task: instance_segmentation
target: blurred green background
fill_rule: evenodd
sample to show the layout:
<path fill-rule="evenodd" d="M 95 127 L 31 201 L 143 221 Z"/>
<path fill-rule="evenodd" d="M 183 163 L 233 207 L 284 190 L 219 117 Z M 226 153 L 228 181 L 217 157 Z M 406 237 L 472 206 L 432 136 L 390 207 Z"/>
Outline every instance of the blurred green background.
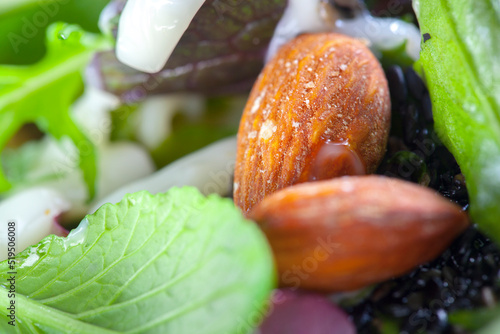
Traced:
<path fill-rule="evenodd" d="M 45 30 L 50 23 L 57 21 L 61 21 L 78 24 L 88 31 L 94 32 L 98 32 L 97 22 L 101 11 L 110 0 L 0 0 L 0 63 L 9 64 L 30 64 L 42 58 L 45 52 Z"/>

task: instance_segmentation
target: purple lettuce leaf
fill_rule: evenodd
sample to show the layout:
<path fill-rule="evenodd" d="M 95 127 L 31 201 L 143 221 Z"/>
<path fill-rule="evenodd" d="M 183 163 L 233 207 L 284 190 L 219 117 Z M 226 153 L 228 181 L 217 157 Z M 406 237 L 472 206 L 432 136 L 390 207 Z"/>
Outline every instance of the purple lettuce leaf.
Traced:
<path fill-rule="evenodd" d="M 183 36 L 163 70 L 155 74 L 143 73 L 120 63 L 112 51 L 97 53 L 87 71 L 90 83 L 123 98 L 127 102 L 139 100 L 148 95 L 182 91 L 199 92 L 207 94 L 217 94 L 240 91 L 250 88 L 263 66 L 263 59 L 274 30 L 286 6 L 286 0 L 259 0 L 254 1 L 232 0 L 207 0 L 198 13 Z M 123 9 L 123 1 L 119 0 L 115 7 L 117 11 Z M 110 21 L 110 25 L 117 22 L 115 18 Z M 110 31 L 116 31 L 116 27 L 110 26 Z"/>
<path fill-rule="evenodd" d="M 316 294 L 282 289 L 284 290 L 276 290 L 273 296 L 269 314 L 256 333 L 260 334 L 355 334 L 356 330 L 354 326 L 348 318 L 348 315 L 324 296 Z"/>

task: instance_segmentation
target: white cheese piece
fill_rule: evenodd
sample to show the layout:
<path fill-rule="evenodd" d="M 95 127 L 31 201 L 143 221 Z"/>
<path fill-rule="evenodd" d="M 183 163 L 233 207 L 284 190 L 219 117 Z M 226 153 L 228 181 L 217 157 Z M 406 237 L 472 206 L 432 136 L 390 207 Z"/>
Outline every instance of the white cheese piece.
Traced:
<path fill-rule="evenodd" d="M 162 69 L 195 15 L 206 0 L 128 0 L 119 22 L 116 55 L 121 62 L 138 70 L 149 73 L 156 73 Z"/>

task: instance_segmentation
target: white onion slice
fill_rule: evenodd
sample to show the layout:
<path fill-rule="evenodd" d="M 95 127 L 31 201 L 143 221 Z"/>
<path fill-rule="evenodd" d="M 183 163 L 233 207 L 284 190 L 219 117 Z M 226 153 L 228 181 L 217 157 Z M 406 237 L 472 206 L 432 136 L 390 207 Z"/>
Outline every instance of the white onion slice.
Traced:
<path fill-rule="evenodd" d="M 123 63 L 138 70 L 149 73 L 156 73 L 163 68 L 174 49 L 195 15 L 206 0 L 128 0 L 120 18 L 116 50 L 117 57 Z"/>
<path fill-rule="evenodd" d="M 189 94 L 172 94 L 168 95 L 154 96 L 146 98 L 139 108 L 136 115 L 136 134 L 138 141 L 151 150 L 155 149 L 171 134 L 172 120 L 176 113 L 181 112 L 186 115 L 195 117 L 203 113 L 205 106 L 205 100 L 201 95 Z"/>
<path fill-rule="evenodd" d="M 192 186 L 197 187 L 203 194 L 216 193 L 222 195 L 227 195 L 231 187 L 236 155 L 236 137 L 231 137 L 219 141 L 174 162 L 153 174 L 143 179 L 136 181 L 121 188 L 105 198 L 101 199 L 94 203 L 89 213 L 95 212 L 100 206 L 106 203 L 116 203 L 120 201 L 125 194 L 139 191 L 146 190 L 153 194 L 166 191 L 170 188 L 176 186 Z"/>
<path fill-rule="evenodd" d="M 377 18 L 367 14 L 363 14 L 353 19 L 337 20 L 335 32 L 336 31 L 353 37 L 367 39 L 375 50 L 390 50 L 402 45 L 406 40 L 406 52 L 413 60 L 417 60 L 419 57 L 421 39 L 419 29 L 412 24 L 405 22 L 399 19 L 391 18 Z"/>
<path fill-rule="evenodd" d="M 72 106 L 72 111 L 74 119 L 80 127 L 95 144 L 98 145 L 108 141 L 110 130 L 111 132 L 111 117 L 110 112 L 120 106 L 120 100 L 114 95 L 87 84 L 85 90 L 82 96 L 78 98 Z"/>
<path fill-rule="evenodd" d="M 331 30 L 331 28 L 321 15 L 321 0 L 289 0 L 288 5 L 273 34 L 266 56 L 266 63 L 279 49 L 279 48 L 298 35 L 305 32 L 318 32 Z"/>
<path fill-rule="evenodd" d="M 69 140 L 56 141 L 49 136 L 33 144 L 41 152 L 40 157 L 27 173 L 27 180 L 39 180 L 58 171 L 59 177 L 51 177 L 36 184 L 41 187 L 52 189 L 58 193 L 72 205 L 62 218 L 63 222 L 81 218 L 87 211 L 89 207 L 87 202 L 88 196 L 87 188 L 83 180 L 81 171 L 72 158 L 77 157 L 76 149 Z M 129 142 L 112 142 L 98 146 L 98 174 L 97 199 L 108 195 L 122 185 L 144 177 L 151 174 L 155 169 L 154 164 L 150 156 L 142 146 Z"/>
<path fill-rule="evenodd" d="M 155 169 L 153 161 L 147 151 L 143 147 L 132 142 L 113 142 L 101 147 L 99 153 L 100 158 L 99 163 L 98 194 L 99 198 L 106 196 L 123 185 L 151 174 Z"/>
<path fill-rule="evenodd" d="M 359 13 L 354 19 L 340 19 L 336 17 L 330 19 L 322 15 L 324 9 L 320 0 L 302 1 L 304 0 L 289 0 L 289 4 L 276 28 L 266 56 L 266 61 L 270 59 L 277 51 L 281 46 L 301 33 L 311 33 L 325 31 L 333 31 L 357 38 L 361 38 L 367 40 L 375 51 L 391 50 L 407 41 L 406 48 L 406 52 L 412 59 L 417 60 L 419 57 L 420 45 L 420 32 L 414 25 L 395 18 L 379 18 L 371 16 L 368 12 Z M 334 19 L 335 24 L 331 25 Z"/>
<path fill-rule="evenodd" d="M 102 198 L 108 195 L 117 189 L 122 185 L 142 178 L 153 173 L 155 168 L 152 159 L 144 148 L 137 144 L 130 142 L 114 142 L 108 144 L 99 146 L 98 175 L 97 198 Z M 73 204 L 72 210 L 63 216 L 64 220 L 70 220 L 77 219 L 86 213 L 89 207 L 86 201 L 88 197 L 86 186 L 81 177 L 81 170 L 75 169 L 64 177 L 52 182 L 49 181 L 46 185 L 58 190 L 66 196 Z"/>
<path fill-rule="evenodd" d="M 40 187 L 41 188 L 32 188 L 21 192 L 7 199 L 3 200 L 0 204 L 0 219 L 2 231 L 0 241 L 0 260 L 7 259 L 8 235 L 8 222 L 15 222 L 15 250 L 17 254 L 29 246 L 36 244 L 45 237 L 51 234 L 56 234 L 61 235 L 62 229 L 56 223 L 56 218 L 62 213 L 66 211 L 70 208 L 70 203 L 61 194 L 54 190 Z"/>
<path fill-rule="evenodd" d="M 112 33 L 111 28 L 110 21 L 114 18 L 119 14 L 119 3 L 116 1 L 110 1 L 104 8 L 101 12 L 99 18 L 98 22 L 98 26 L 101 32 L 106 35 L 111 35 Z"/>

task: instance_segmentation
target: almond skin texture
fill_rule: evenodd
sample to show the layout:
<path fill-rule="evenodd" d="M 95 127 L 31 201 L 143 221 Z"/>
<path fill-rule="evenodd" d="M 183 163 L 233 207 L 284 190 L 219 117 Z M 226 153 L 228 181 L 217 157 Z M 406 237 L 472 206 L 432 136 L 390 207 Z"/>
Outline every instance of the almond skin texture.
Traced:
<path fill-rule="evenodd" d="M 412 183 L 380 176 L 348 176 L 329 180 L 302 184 L 289 187 L 267 197 L 251 211 L 250 218 L 258 222 L 270 242 L 276 261 L 281 285 L 329 292 L 355 290 L 406 273 L 416 266 L 433 259 L 446 249 L 454 238 L 468 227 L 468 217 L 459 207 L 430 190 Z"/>
<path fill-rule="evenodd" d="M 366 172 L 373 173 L 384 155 L 390 124 L 390 98 L 386 78 L 378 61 L 367 47 L 358 40 L 340 34 L 325 33 L 301 35 L 284 46 L 266 66 L 254 86 L 242 116 L 238 134 L 238 147 L 235 173 L 234 202 L 246 213 L 267 195 L 293 184 L 350 174 L 360 163 L 344 157 L 357 157 Z M 340 145 L 345 145 L 346 152 L 339 164 L 332 154 L 320 154 L 325 145 Z M 318 166 L 331 166 L 331 169 L 318 171 Z M 327 161 L 318 161 L 317 156 L 329 157 Z M 345 165 L 352 162 L 355 166 Z"/>

